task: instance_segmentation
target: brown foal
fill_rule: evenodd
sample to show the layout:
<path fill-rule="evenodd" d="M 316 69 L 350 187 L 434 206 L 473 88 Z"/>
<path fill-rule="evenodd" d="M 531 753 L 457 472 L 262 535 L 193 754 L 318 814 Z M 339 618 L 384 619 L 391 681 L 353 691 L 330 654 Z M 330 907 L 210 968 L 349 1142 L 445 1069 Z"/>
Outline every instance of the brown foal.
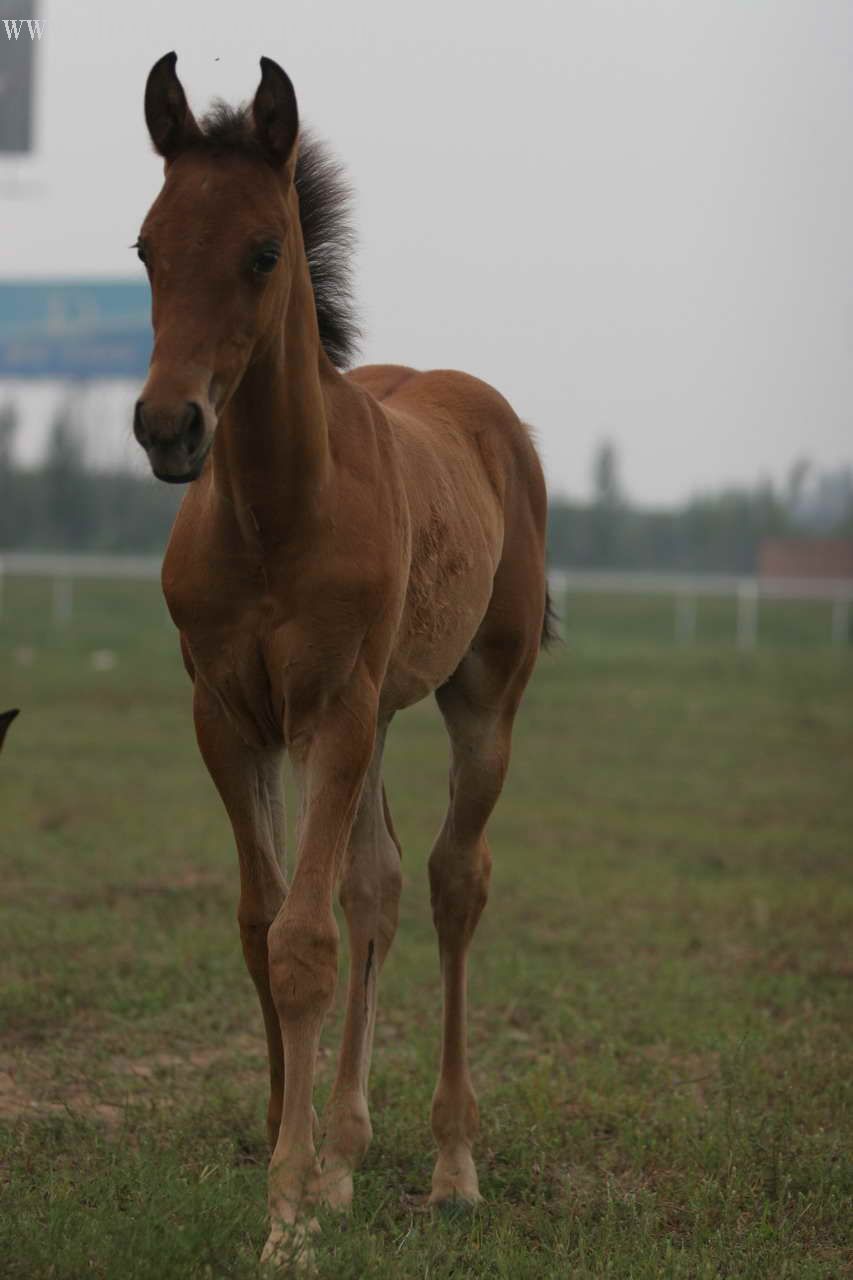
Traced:
<path fill-rule="evenodd" d="M 508 770 L 512 722 L 549 624 L 544 564 L 546 497 L 542 471 L 528 432 L 498 391 L 464 373 L 371 365 L 343 374 L 353 342 L 348 286 L 347 194 L 336 168 L 310 138 L 299 138 L 297 106 L 290 78 L 268 58 L 251 109 L 217 108 L 198 124 L 190 111 L 169 53 L 150 72 L 145 97 L 147 128 L 166 165 L 164 184 L 142 227 L 137 247 L 151 279 L 154 350 L 133 427 L 157 477 L 173 483 L 190 482 L 163 563 L 163 587 L 193 685 L 198 744 L 234 827 L 240 870 L 239 923 L 245 960 L 260 997 L 269 1049 L 270 1234 L 265 1257 L 300 1247 L 318 1205 L 349 1206 L 353 1173 L 372 1139 L 367 1097 L 379 974 L 395 934 L 401 884 L 400 853 L 381 779 L 383 741 L 392 715 L 434 691 L 451 739 L 450 804 L 428 864 L 444 995 L 440 1072 L 431 1110 L 438 1151 L 430 1202 L 480 1199 L 472 1148 L 479 1120 L 466 1048 L 466 955 L 487 895 L 491 860 L 484 830 Z M 336 885 L 349 931 L 350 965 L 345 1024 L 335 1083 L 320 1130 L 311 1104 L 321 1025 L 336 988 L 339 938 L 332 902 Z M 285 751 L 293 763 L 299 796 L 296 866 L 289 886 L 282 868 L 284 829 L 281 768 Z"/>

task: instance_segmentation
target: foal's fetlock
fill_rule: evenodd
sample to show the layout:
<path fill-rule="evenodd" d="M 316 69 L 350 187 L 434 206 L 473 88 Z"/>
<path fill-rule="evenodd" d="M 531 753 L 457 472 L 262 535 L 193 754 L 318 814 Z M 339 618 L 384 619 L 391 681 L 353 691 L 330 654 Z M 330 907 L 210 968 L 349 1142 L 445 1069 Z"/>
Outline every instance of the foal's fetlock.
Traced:
<path fill-rule="evenodd" d="M 460 1083 L 450 1084 L 441 1078 L 433 1095 L 431 1111 L 431 1127 L 438 1146 L 443 1151 L 463 1147 L 470 1149 L 479 1132 L 479 1107 L 467 1073 Z"/>
<path fill-rule="evenodd" d="M 283 1237 L 293 1233 L 297 1237 L 304 1231 L 307 1220 L 312 1219 L 315 1202 L 313 1188 L 320 1173 L 319 1161 L 313 1149 L 283 1157 L 274 1155 L 269 1165 L 269 1212 L 272 1236 Z M 309 1229 L 313 1231 L 316 1227 L 309 1224 Z"/>
<path fill-rule="evenodd" d="M 453 1084 L 440 1080 L 435 1092 L 432 1105 L 432 1130 L 440 1149 L 433 1175 L 429 1204 L 435 1206 L 457 1202 L 473 1205 L 481 1200 L 477 1174 L 471 1151 L 472 1145 L 479 1129 L 479 1109 L 467 1075 L 463 1080 Z"/>
<path fill-rule="evenodd" d="M 360 1094 L 331 1101 L 324 1122 L 324 1132 L 319 1159 L 321 1172 L 317 1185 L 317 1195 L 332 1209 L 345 1210 L 351 1206 L 353 1191 L 353 1173 L 363 1160 L 372 1139 L 372 1127 L 366 1102 Z"/>
<path fill-rule="evenodd" d="M 330 1101 L 324 1118 L 321 1163 L 324 1156 L 337 1155 L 346 1160 L 354 1168 L 358 1166 L 369 1148 L 373 1134 L 367 1103 L 361 1093 L 354 1093 L 337 1099 L 333 1097 Z"/>

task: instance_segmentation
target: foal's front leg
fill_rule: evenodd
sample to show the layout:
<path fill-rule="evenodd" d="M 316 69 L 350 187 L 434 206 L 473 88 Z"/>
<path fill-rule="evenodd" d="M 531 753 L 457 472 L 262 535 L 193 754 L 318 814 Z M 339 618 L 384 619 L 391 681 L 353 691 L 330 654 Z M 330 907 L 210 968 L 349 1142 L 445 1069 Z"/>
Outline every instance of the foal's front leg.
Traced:
<path fill-rule="evenodd" d="M 358 812 L 352 829 L 340 885 L 340 896 L 349 934 L 349 976 L 345 1018 L 336 1077 L 325 1112 L 320 1159 L 323 1177 L 323 1200 L 335 1209 L 349 1209 L 353 1194 L 353 1174 L 366 1153 L 372 1136 L 368 1102 L 368 1082 L 378 998 L 378 978 L 396 932 L 402 880 L 400 866 L 401 852 L 393 828 L 381 778 L 382 752 L 386 726 L 380 726 L 373 758 L 363 788 Z"/>
<path fill-rule="evenodd" d="M 309 730 L 291 725 L 289 736 L 301 792 L 301 814 L 296 867 L 290 891 L 268 934 L 271 991 L 280 1020 L 285 1062 L 285 1084 L 282 1123 L 269 1170 L 270 1237 L 263 1255 L 266 1260 L 299 1248 L 303 1240 L 307 1213 L 324 1197 L 323 1176 L 314 1145 L 312 1101 L 316 1057 L 323 1021 L 333 998 L 337 979 L 339 934 L 333 911 L 333 896 L 374 747 L 376 731 L 376 690 L 369 677 L 358 672 L 342 695 L 323 711 Z"/>
<path fill-rule="evenodd" d="M 258 994 L 265 1027 L 269 1058 L 270 1092 L 267 1121 L 270 1148 L 277 1142 L 282 1110 L 284 1064 L 278 1016 L 270 989 L 267 943 L 267 932 L 286 894 L 286 882 L 280 863 L 284 851 L 285 823 L 282 777 L 282 749 L 252 750 L 233 729 L 213 694 L 196 678 L 194 693 L 194 719 L 199 748 L 228 813 L 236 841 L 240 872 L 240 897 L 238 916 L 244 958 Z"/>

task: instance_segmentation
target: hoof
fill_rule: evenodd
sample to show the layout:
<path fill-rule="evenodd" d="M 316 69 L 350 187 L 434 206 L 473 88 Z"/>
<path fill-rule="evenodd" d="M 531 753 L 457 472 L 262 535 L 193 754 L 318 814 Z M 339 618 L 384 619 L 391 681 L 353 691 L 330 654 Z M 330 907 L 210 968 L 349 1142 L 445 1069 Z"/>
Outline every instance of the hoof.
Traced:
<path fill-rule="evenodd" d="M 353 1197 L 353 1173 L 349 1165 L 341 1161 L 330 1158 L 325 1161 L 321 1155 L 321 1171 L 311 1186 L 311 1198 L 316 1203 L 321 1203 L 334 1212 L 345 1213 L 351 1209 Z"/>
<path fill-rule="evenodd" d="M 446 1194 L 437 1195 L 433 1192 L 427 1200 L 427 1207 L 435 1211 L 450 1217 L 471 1215 L 484 1200 L 478 1192 L 475 1197 L 469 1194 L 465 1195 L 455 1191 L 448 1195 Z"/>
<path fill-rule="evenodd" d="M 475 1165 L 469 1151 L 465 1150 L 454 1152 L 452 1157 L 439 1156 L 433 1175 L 431 1193 L 428 1200 L 429 1207 L 472 1209 L 482 1202 Z"/>
<path fill-rule="evenodd" d="M 314 1253 L 310 1243 L 310 1236 L 320 1229 L 316 1219 L 311 1219 L 308 1223 L 284 1224 L 274 1224 L 263 1250 L 260 1261 L 262 1266 L 279 1270 L 297 1270 L 310 1275 L 315 1269 Z"/>

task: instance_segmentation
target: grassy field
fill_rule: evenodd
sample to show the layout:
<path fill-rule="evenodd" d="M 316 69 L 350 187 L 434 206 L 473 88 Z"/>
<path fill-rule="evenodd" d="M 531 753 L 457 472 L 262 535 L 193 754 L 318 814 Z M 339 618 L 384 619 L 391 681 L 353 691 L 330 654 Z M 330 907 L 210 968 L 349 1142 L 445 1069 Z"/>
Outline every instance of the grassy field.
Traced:
<path fill-rule="evenodd" d="M 519 722 L 511 778 L 490 829 L 495 866 L 491 900 L 476 940 L 472 969 L 472 1058 L 483 1118 L 477 1157 L 486 1204 L 477 1214 L 430 1216 L 420 1208 L 434 1158 L 428 1120 L 437 1059 L 439 985 L 424 866 L 444 809 L 446 758 L 442 726 L 431 704 L 412 709 L 393 729 L 387 753 L 387 788 L 405 852 L 402 924 L 385 972 L 372 1086 L 375 1141 L 357 1183 L 353 1218 L 324 1235 L 317 1260 L 323 1277 L 444 1277 L 825 1280 L 853 1275 L 851 1136 L 853 864 L 853 655 L 830 653 L 828 617 L 796 610 L 765 619 L 767 646 L 747 657 L 733 651 L 734 614 L 700 612 L 699 645 L 673 646 L 670 605 L 604 599 L 569 611 L 569 644 L 542 660 Z M 187 682 L 155 587 L 90 585 L 78 590 L 75 619 L 65 635 L 50 631 L 47 583 L 9 583 L 0 628 L 0 705 L 22 706 L 0 761 L 0 1275 L 5 1280 L 160 1280 L 256 1276 L 265 1230 L 265 1059 L 255 995 L 242 965 L 235 917 L 237 877 L 229 830 L 192 740 Z M 320 1094 L 330 1086 L 337 1018 L 331 1019 L 320 1063 Z"/>

